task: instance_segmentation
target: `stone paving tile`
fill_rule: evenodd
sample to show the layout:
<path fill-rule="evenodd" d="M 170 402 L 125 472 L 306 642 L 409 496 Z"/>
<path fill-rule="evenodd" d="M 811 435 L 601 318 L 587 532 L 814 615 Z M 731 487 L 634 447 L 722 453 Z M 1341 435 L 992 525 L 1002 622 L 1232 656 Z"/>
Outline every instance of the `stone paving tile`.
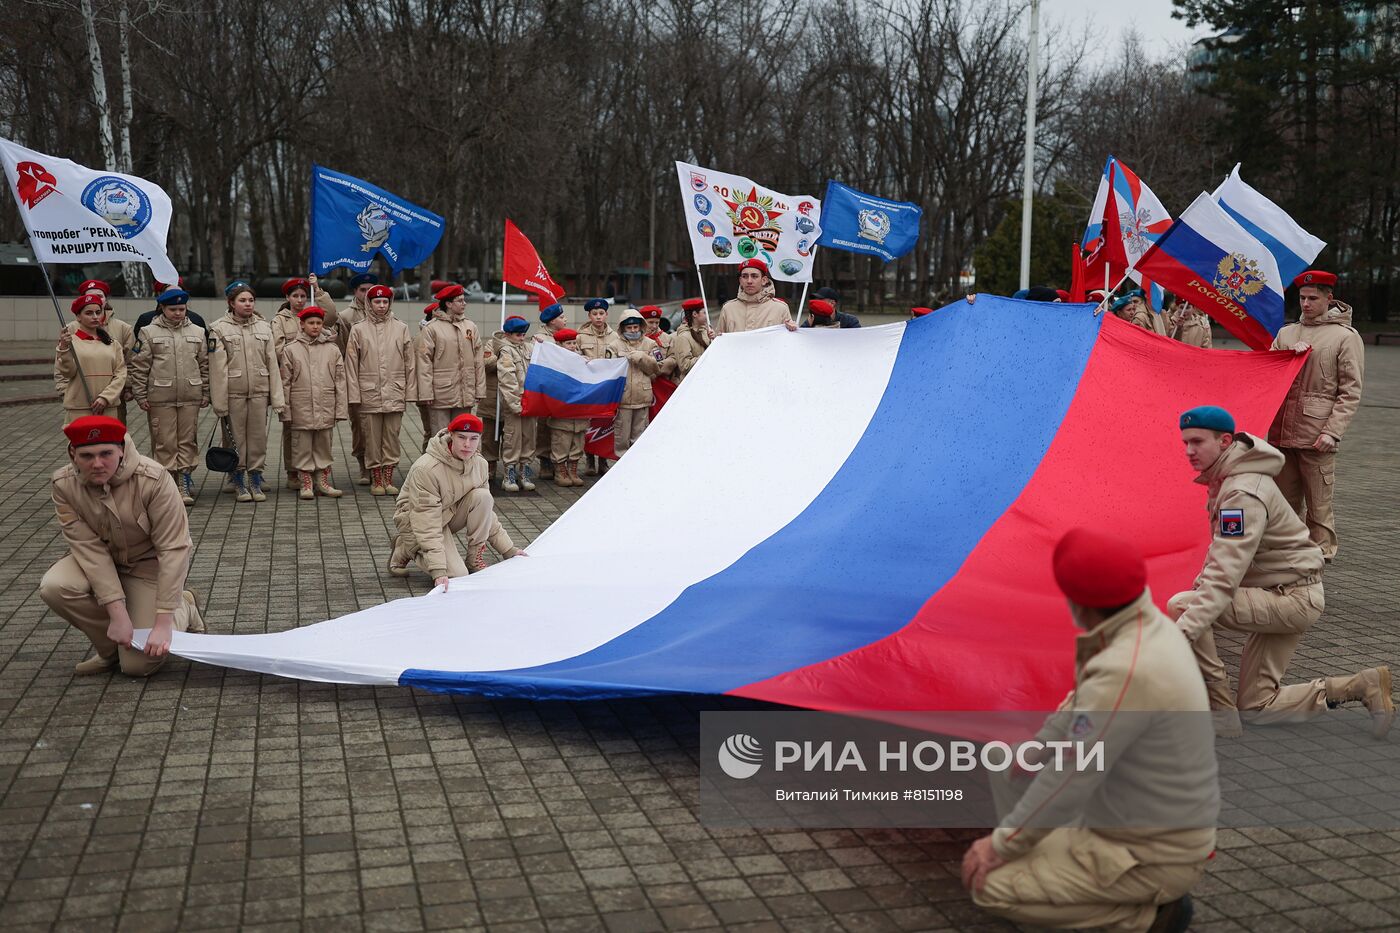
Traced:
<path fill-rule="evenodd" d="M 151 681 L 72 677 L 71 666 L 88 654 L 84 639 L 46 613 L 35 592 L 42 573 L 63 551 L 48 499 L 48 474 L 63 461 L 56 404 L 0 408 L 7 453 L 0 472 L 0 930 L 359 930 L 626 931 L 723 929 L 761 931 L 1010 930 L 973 907 L 957 883 L 958 860 L 974 832 L 925 830 L 747 831 L 704 827 L 697 818 L 698 712 L 749 706 L 738 701 L 690 697 L 568 704 L 436 695 L 402 689 L 303 683 L 173 660 Z M 346 497 L 303 504 L 280 489 L 263 505 L 236 505 L 202 469 L 191 524 L 197 547 L 190 578 L 214 632 L 274 632 L 430 589 L 428 579 L 391 577 L 384 569 L 393 504 L 345 481 Z M 1197 892 L 1198 930 L 1339 931 L 1400 928 L 1400 832 L 1379 828 L 1350 831 L 1253 829 L 1221 831 L 1218 854 Z M 1400 502 L 1400 461 L 1392 452 L 1400 427 L 1400 347 L 1368 348 L 1367 399 L 1338 461 L 1341 556 L 1328 573 L 1328 613 L 1301 645 L 1290 676 L 1300 679 L 1378 662 L 1400 665 L 1400 579 L 1393 517 Z M 501 519 L 519 543 L 528 543 L 578 495 L 543 483 L 538 494 L 498 497 Z M 419 421 L 411 411 L 404 424 L 405 453 L 417 449 Z M 349 435 L 337 433 L 337 462 L 348 461 Z"/>

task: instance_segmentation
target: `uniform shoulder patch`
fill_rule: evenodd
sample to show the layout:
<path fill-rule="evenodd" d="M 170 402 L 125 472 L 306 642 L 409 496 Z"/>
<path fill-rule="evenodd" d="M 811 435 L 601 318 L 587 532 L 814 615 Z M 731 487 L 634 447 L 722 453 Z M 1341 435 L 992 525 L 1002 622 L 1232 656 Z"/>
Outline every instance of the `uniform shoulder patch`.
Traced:
<path fill-rule="evenodd" d="M 1081 713 L 1074 718 L 1070 729 L 1071 735 L 1078 737 L 1086 735 L 1093 731 L 1094 726 L 1089 716 Z"/>
<path fill-rule="evenodd" d="M 1244 509 L 1221 509 L 1219 513 L 1219 532 L 1222 537 L 1243 537 L 1245 528 Z"/>

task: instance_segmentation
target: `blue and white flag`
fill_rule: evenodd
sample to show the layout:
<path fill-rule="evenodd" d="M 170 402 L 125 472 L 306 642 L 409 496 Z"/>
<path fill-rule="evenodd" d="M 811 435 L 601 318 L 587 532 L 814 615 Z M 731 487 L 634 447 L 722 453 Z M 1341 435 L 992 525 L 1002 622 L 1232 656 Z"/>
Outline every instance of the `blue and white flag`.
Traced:
<path fill-rule="evenodd" d="M 1310 267 L 1311 263 L 1326 245 L 1324 241 L 1307 232 L 1280 207 L 1241 179 L 1238 163 L 1230 175 L 1210 196 L 1239 224 L 1274 256 L 1282 284 L 1285 286 Z"/>
<path fill-rule="evenodd" d="M 897 259 L 912 249 L 919 236 L 922 208 L 911 202 L 890 201 L 861 192 L 830 179 L 822 203 L 823 216 L 822 232 L 817 245 L 848 251 L 879 256 L 886 262 Z"/>
<path fill-rule="evenodd" d="M 311 271 L 322 275 L 339 265 L 361 272 L 368 270 L 376 254 L 382 255 L 393 272 L 418 265 L 430 256 L 443 235 L 444 218 L 360 179 L 313 164 L 310 227 Z"/>

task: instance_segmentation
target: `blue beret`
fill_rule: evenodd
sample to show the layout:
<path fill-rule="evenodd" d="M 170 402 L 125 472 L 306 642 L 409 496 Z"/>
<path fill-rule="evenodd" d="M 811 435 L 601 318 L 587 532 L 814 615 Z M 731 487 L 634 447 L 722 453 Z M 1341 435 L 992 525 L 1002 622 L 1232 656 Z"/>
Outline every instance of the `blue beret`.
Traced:
<path fill-rule="evenodd" d="M 584 307 L 585 312 L 589 312 L 596 309 L 601 309 L 606 310 L 610 307 L 609 303 L 606 299 L 598 298 L 592 298 L 585 302 Z"/>
<path fill-rule="evenodd" d="M 1222 407 L 1208 405 L 1195 407 L 1185 412 L 1180 416 L 1179 425 L 1180 429 L 1195 428 L 1234 434 L 1236 430 L 1235 423 L 1232 415 Z"/>
<path fill-rule="evenodd" d="M 234 280 L 225 288 L 224 293 L 226 297 L 230 297 L 236 289 L 250 287 L 248 283 L 241 280 Z"/>
<path fill-rule="evenodd" d="M 513 315 L 505 319 L 503 326 L 503 332 L 510 334 L 523 334 L 527 332 L 529 327 L 529 323 L 525 318 Z"/>
<path fill-rule="evenodd" d="M 1110 309 L 1116 311 L 1127 305 L 1132 300 L 1136 298 L 1140 299 L 1144 298 L 1144 292 L 1140 289 L 1132 289 L 1112 301 Z"/>
<path fill-rule="evenodd" d="M 541 323 L 546 323 L 562 315 L 564 310 L 560 304 L 554 303 L 541 310 L 539 314 L 539 319 Z"/>
<path fill-rule="evenodd" d="M 161 305 L 187 304 L 189 299 L 189 293 L 183 289 L 177 288 L 168 288 L 156 298 L 157 303 Z"/>
<path fill-rule="evenodd" d="M 1030 291 L 1029 289 L 1019 289 L 1010 296 L 1012 298 L 1018 300 L 1024 300 L 1028 298 Z"/>
<path fill-rule="evenodd" d="M 378 284 L 378 278 L 375 274 L 366 272 L 357 274 L 351 278 L 350 283 L 351 288 L 353 289 L 365 284 L 373 285 Z"/>

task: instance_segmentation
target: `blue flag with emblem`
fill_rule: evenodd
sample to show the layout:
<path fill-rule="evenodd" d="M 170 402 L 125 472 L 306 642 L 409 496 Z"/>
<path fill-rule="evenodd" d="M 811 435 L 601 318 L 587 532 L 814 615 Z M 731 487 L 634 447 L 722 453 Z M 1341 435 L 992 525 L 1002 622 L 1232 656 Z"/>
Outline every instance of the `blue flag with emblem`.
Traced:
<path fill-rule="evenodd" d="M 445 223 L 442 217 L 358 178 L 313 165 L 312 173 L 310 229 L 311 271 L 322 275 L 339 265 L 361 272 L 368 271 L 376 255 L 382 255 L 393 272 L 418 265 L 430 256 L 442 237 Z"/>
<path fill-rule="evenodd" d="M 911 202 L 891 201 L 864 193 L 830 179 L 822 203 L 822 231 L 816 245 L 878 256 L 887 262 L 897 259 L 912 249 L 919 236 L 922 208 Z"/>

